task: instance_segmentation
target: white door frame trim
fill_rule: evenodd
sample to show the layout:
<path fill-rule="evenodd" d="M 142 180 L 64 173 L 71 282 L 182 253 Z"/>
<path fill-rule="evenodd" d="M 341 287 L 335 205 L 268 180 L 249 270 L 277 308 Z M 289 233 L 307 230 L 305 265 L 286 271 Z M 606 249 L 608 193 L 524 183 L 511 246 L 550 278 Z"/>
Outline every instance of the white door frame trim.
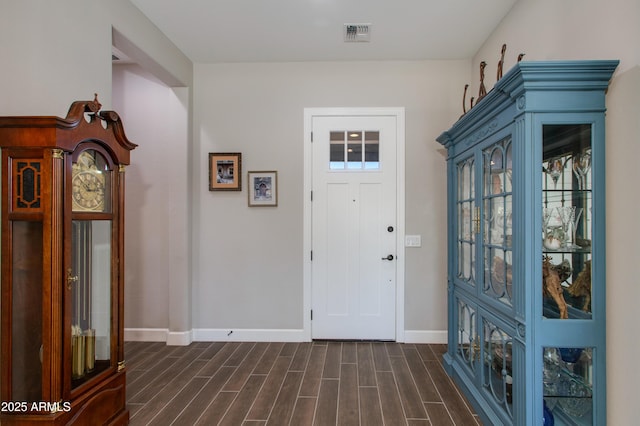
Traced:
<path fill-rule="evenodd" d="M 303 334 L 309 342 L 312 338 L 311 321 L 312 292 L 311 285 L 312 216 L 311 194 L 312 186 L 312 163 L 311 134 L 313 126 L 313 117 L 325 116 L 396 116 L 397 129 L 396 142 L 396 178 L 397 186 L 396 215 L 397 219 L 396 228 L 396 245 L 397 249 L 396 258 L 396 342 L 405 342 L 404 318 L 405 310 L 404 296 L 405 284 L 404 280 L 405 272 L 405 246 L 404 242 L 405 226 L 405 112 L 404 107 L 371 108 L 304 108 L 304 140 L 303 223 Z"/>

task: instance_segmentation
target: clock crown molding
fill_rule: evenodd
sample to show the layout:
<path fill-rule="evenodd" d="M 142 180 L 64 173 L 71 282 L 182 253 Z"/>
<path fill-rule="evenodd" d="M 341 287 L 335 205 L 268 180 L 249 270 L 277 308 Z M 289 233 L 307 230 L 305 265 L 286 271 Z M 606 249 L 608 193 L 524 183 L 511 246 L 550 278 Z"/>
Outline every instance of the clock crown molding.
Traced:
<path fill-rule="evenodd" d="M 100 110 L 101 106 L 96 93 L 93 100 L 81 100 L 73 102 L 64 118 L 53 116 L 21 116 L 3 117 L 0 121 L 0 138 L 4 138 L 6 147 L 14 145 L 11 140 L 16 139 L 15 145 L 23 147 L 27 144 L 31 147 L 42 147 L 45 139 L 56 140 L 58 148 L 68 152 L 74 151 L 80 142 L 90 140 L 107 142 L 118 162 L 124 164 L 129 164 L 129 152 L 138 146 L 129 140 L 126 135 L 119 115 L 114 111 L 106 111 Z M 39 128 L 46 132 L 47 128 L 51 133 L 50 138 L 41 138 L 36 140 L 28 141 L 15 137 L 15 129 L 24 128 Z"/>

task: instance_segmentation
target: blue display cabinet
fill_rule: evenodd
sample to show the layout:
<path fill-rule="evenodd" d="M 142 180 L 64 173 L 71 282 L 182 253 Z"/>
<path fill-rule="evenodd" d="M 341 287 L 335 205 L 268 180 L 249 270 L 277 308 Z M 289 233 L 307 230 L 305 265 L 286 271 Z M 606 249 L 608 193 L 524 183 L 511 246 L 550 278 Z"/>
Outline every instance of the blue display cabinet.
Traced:
<path fill-rule="evenodd" d="M 519 62 L 496 83 L 493 89 L 436 140 L 447 148 L 448 236 L 448 350 L 444 358 L 446 371 L 455 379 L 486 425 L 606 425 L 605 224 L 605 93 L 618 61 Z"/>

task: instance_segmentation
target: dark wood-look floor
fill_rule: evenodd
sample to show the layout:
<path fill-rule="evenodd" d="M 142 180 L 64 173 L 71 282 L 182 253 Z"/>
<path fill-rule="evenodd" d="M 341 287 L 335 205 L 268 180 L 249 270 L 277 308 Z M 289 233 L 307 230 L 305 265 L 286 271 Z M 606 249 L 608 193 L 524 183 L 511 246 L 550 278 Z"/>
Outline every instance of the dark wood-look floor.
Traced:
<path fill-rule="evenodd" d="M 475 426 L 481 424 L 442 367 L 441 356 L 445 349 L 444 345 L 403 344 L 376 342 L 313 342 L 299 343 L 197 342 L 187 346 L 167 346 L 163 343 L 127 342 L 125 346 L 127 373 L 127 399 L 132 425 L 243 425 L 247 426 L 270 425 L 365 425 L 450 425 Z"/>

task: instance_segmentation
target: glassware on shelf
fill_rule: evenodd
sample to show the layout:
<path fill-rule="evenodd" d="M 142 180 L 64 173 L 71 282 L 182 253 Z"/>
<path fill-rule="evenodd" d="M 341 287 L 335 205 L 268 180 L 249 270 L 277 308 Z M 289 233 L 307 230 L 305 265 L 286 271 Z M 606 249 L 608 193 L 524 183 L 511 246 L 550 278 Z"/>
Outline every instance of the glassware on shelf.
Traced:
<path fill-rule="evenodd" d="M 546 173 L 550 176 L 552 180 L 554 185 L 554 189 L 557 189 L 557 183 L 559 178 L 563 172 L 565 167 L 565 163 L 563 162 L 561 158 L 555 158 L 547 161 L 546 167 L 544 169 L 545 173 Z"/>
<path fill-rule="evenodd" d="M 564 245 L 566 238 L 562 213 L 558 207 L 550 207 L 546 208 L 543 208 L 543 221 L 544 229 L 543 244 L 546 249 L 551 250 L 558 250 Z"/>
<path fill-rule="evenodd" d="M 576 207 L 574 212 L 573 219 L 571 223 L 572 238 L 570 246 L 572 248 L 580 248 L 581 246 L 577 244 L 576 237 L 576 233 L 578 225 L 579 222 L 583 211 L 583 208 L 579 207 Z"/>
<path fill-rule="evenodd" d="M 560 377 L 559 357 L 556 348 L 550 347 L 545 347 L 543 350 L 543 361 L 544 365 L 543 374 L 543 386 L 545 395 L 552 395 L 556 393 L 556 387 Z"/>
<path fill-rule="evenodd" d="M 569 417 L 573 421 L 585 417 L 592 411 L 593 397 L 592 381 L 591 376 L 592 365 L 590 353 L 591 348 L 565 348 L 543 347 L 543 391 L 544 399 L 548 409 L 553 412 L 561 410 L 563 418 Z M 582 422 L 569 424 L 583 424 Z"/>
<path fill-rule="evenodd" d="M 591 165 L 591 154 L 590 150 L 586 150 L 581 153 L 575 154 L 572 159 L 573 171 L 578 181 L 578 186 L 581 191 L 587 188 L 587 175 L 590 169 Z"/>
<path fill-rule="evenodd" d="M 561 358 L 564 362 L 573 364 L 577 362 L 580 358 L 583 352 L 583 348 L 560 348 L 558 349 Z"/>
<path fill-rule="evenodd" d="M 573 419 L 583 418 L 588 413 L 592 411 L 592 403 L 593 392 L 591 386 L 574 374 L 566 372 L 562 376 L 558 388 L 558 405 L 563 412 Z"/>
<path fill-rule="evenodd" d="M 583 210 L 581 207 L 571 206 L 564 206 L 558 208 L 562 222 L 563 230 L 566 238 L 569 234 L 569 230 L 571 230 L 572 240 L 565 239 L 564 243 L 564 247 L 572 249 L 579 248 L 581 247 L 576 244 L 576 235 L 577 225 L 580 219 Z"/>
<path fill-rule="evenodd" d="M 575 217 L 575 207 L 571 206 L 564 206 L 562 207 L 558 207 L 558 211 L 562 222 L 562 226 L 564 234 L 567 235 L 570 227 Z M 572 243 L 565 241 L 563 246 L 567 247 Z"/>
<path fill-rule="evenodd" d="M 560 217 L 562 221 L 562 229 L 565 236 L 564 247 L 572 249 L 576 248 L 580 248 L 580 246 L 576 244 L 576 232 L 579 220 L 582 213 L 582 207 L 570 206 L 564 206 L 562 207 L 558 207 L 558 212 L 560 213 Z M 567 236 L 569 236 L 569 228 L 571 228 L 571 241 L 568 241 Z"/>

